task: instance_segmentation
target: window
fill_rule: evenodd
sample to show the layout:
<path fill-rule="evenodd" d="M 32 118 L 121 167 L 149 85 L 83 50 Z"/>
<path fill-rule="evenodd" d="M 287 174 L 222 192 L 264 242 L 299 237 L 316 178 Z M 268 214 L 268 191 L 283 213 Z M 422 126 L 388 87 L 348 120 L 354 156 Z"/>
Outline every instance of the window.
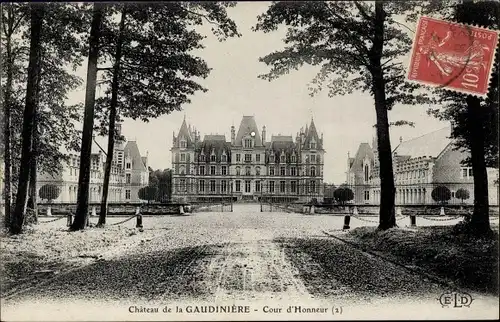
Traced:
<path fill-rule="evenodd" d="M 239 167 L 237 167 L 236 170 L 236 174 L 238 177 L 241 173 L 241 171 Z"/>
<path fill-rule="evenodd" d="M 368 191 L 364 191 L 364 200 L 367 201 L 370 199 L 370 192 Z"/>
<path fill-rule="evenodd" d="M 200 166 L 199 169 L 199 174 L 201 175 L 205 175 L 205 166 Z"/>
<path fill-rule="evenodd" d="M 227 175 L 227 167 L 226 166 L 222 166 L 221 169 L 221 174 L 223 175 Z"/>
<path fill-rule="evenodd" d="M 316 160 L 317 158 L 316 162 L 319 163 L 321 162 L 321 156 L 319 155 L 317 155 Z"/>
<path fill-rule="evenodd" d="M 212 154 L 210 157 L 210 161 L 212 162 L 216 162 L 216 155 Z"/>
<path fill-rule="evenodd" d="M 256 167 L 255 172 L 256 170 L 256 175 L 259 176 L 260 174 L 260 167 Z"/>
<path fill-rule="evenodd" d="M 461 167 L 462 173 L 462 178 L 466 179 L 468 178 L 472 178 L 473 176 L 473 172 L 471 167 L 463 167 L 462 169 Z"/>
<path fill-rule="evenodd" d="M 241 190 L 241 182 L 240 180 L 236 180 L 235 183 L 235 188 L 236 192 L 240 192 Z"/>
<path fill-rule="evenodd" d="M 180 174 L 183 175 L 185 174 L 185 168 L 186 167 L 182 166 L 180 168 Z"/>
<path fill-rule="evenodd" d="M 246 167 L 245 170 L 245 175 L 250 176 L 251 174 L 251 168 L 250 167 Z"/>
<path fill-rule="evenodd" d="M 126 191 L 125 189 L 125 196 L 126 200 L 130 200 L 131 198 L 131 192 L 128 188 Z"/>
<path fill-rule="evenodd" d="M 316 143 L 313 141 L 311 141 L 310 144 L 310 149 L 316 149 Z"/>
<path fill-rule="evenodd" d="M 280 181 L 280 193 L 285 193 L 286 187 L 286 182 L 284 181 Z"/>
<path fill-rule="evenodd" d="M 186 144 L 187 146 L 186 141 L 182 140 L 184 141 L 181 141 L 180 144 L 181 148 L 186 148 Z"/>
<path fill-rule="evenodd" d="M 131 175 L 132 174 L 128 173 L 126 175 L 126 183 L 129 184 L 131 183 Z"/>
<path fill-rule="evenodd" d="M 227 182 L 226 180 L 222 180 L 221 183 L 221 192 L 223 193 L 227 192 Z"/>
<path fill-rule="evenodd" d="M 251 148 L 252 146 L 252 139 L 245 139 L 244 142 L 244 147 L 247 148 Z"/>
<path fill-rule="evenodd" d="M 455 198 L 455 191 L 452 191 L 451 193 L 451 197 L 454 198 Z"/>
<path fill-rule="evenodd" d="M 245 192 L 248 193 L 251 191 L 251 181 L 249 180 L 245 180 Z"/>
<path fill-rule="evenodd" d="M 203 153 L 200 157 L 201 162 L 202 161 L 205 161 L 205 156 Z"/>
<path fill-rule="evenodd" d="M 281 155 L 280 157 L 280 161 L 281 163 L 285 163 L 286 161 L 286 156 L 285 155 Z"/>
<path fill-rule="evenodd" d="M 310 175 L 311 177 L 315 177 L 316 175 L 316 170 L 314 166 L 312 166 L 310 170 Z"/>
<path fill-rule="evenodd" d="M 132 163 L 128 162 L 126 164 L 126 169 L 130 169 L 131 168 L 131 164 Z"/>
<path fill-rule="evenodd" d="M 245 162 L 251 162 L 252 160 L 252 155 L 250 154 L 245 154 Z"/>
<path fill-rule="evenodd" d="M 315 163 L 316 161 L 316 155 L 311 155 L 310 158 L 311 163 Z"/>
<path fill-rule="evenodd" d="M 293 155 L 291 157 L 291 162 L 296 162 L 296 157 L 297 156 Z"/>
<path fill-rule="evenodd" d="M 274 162 L 275 156 L 274 155 L 270 155 L 269 158 L 269 162 L 272 162 L 270 163 Z"/>
<path fill-rule="evenodd" d="M 260 162 L 260 154 L 256 154 L 256 162 Z"/>
<path fill-rule="evenodd" d="M 216 167 L 214 166 L 210 166 L 210 175 L 215 175 L 216 173 Z"/>
<path fill-rule="evenodd" d="M 200 192 L 204 192 L 205 190 L 205 182 L 204 180 L 200 180 L 199 183 L 199 190 Z"/>
<path fill-rule="evenodd" d="M 216 181 L 214 180 L 210 180 L 210 192 L 215 192 L 216 190 Z"/>
<path fill-rule="evenodd" d="M 239 162 L 241 161 L 241 155 L 240 154 L 236 154 L 236 161 Z"/>
<path fill-rule="evenodd" d="M 290 187 L 291 193 L 296 193 L 297 191 L 297 182 L 295 181 L 291 181 L 291 185 Z"/>
<path fill-rule="evenodd" d="M 275 188 L 274 185 L 275 182 L 274 181 L 270 181 L 269 184 L 269 191 L 270 193 L 274 193 Z"/>
<path fill-rule="evenodd" d="M 185 155 L 183 152 L 181 155 L 180 161 L 181 159 L 181 162 L 185 161 Z"/>
<path fill-rule="evenodd" d="M 281 167 L 280 170 L 280 174 L 281 176 L 285 176 L 286 174 L 286 167 Z"/>
<path fill-rule="evenodd" d="M 226 155 L 222 155 L 221 158 L 222 162 L 227 162 L 227 156 Z"/>
<path fill-rule="evenodd" d="M 275 171 L 274 167 L 270 167 L 269 170 L 269 174 L 270 176 L 274 176 L 274 169 Z"/>
<path fill-rule="evenodd" d="M 185 192 L 186 190 L 186 181 L 185 179 L 181 179 L 180 182 L 180 191 L 181 191 Z"/>
<path fill-rule="evenodd" d="M 296 167 L 291 167 L 290 170 L 291 176 L 295 176 L 297 175 L 297 171 Z"/>
<path fill-rule="evenodd" d="M 261 182 L 259 181 L 255 181 L 255 190 L 256 192 L 260 192 L 261 190 Z"/>
<path fill-rule="evenodd" d="M 366 165 L 364 167 L 364 178 L 365 182 L 368 182 L 369 180 L 369 167 L 370 166 Z"/>
<path fill-rule="evenodd" d="M 315 181 L 313 180 L 311 181 L 310 182 L 310 192 L 316 192 L 316 188 Z"/>

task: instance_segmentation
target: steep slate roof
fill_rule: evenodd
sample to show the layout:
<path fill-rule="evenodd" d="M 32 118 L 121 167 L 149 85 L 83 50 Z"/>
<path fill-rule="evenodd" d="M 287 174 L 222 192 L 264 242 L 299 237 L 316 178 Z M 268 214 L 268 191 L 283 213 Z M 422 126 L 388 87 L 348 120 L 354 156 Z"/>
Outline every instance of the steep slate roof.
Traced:
<path fill-rule="evenodd" d="M 187 144 L 186 144 L 188 148 L 192 147 L 193 141 L 193 140 L 190 133 L 192 132 L 189 130 L 185 119 L 184 119 L 178 134 L 177 139 L 177 145 L 181 144 L 179 143 L 181 138 L 186 138 Z"/>
<path fill-rule="evenodd" d="M 286 136 L 280 135 L 274 136 L 274 134 L 271 138 L 271 142 L 268 144 L 270 145 L 265 147 L 268 149 L 268 155 L 274 154 L 277 159 L 275 160 L 279 160 L 279 158 L 281 151 L 284 151 L 287 158 L 296 150 L 296 145 L 293 141 L 293 137 L 291 136 Z"/>
<path fill-rule="evenodd" d="M 396 153 L 398 155 L 411 156 L 412 158 L 425 156 L 432 157 L 437 157 L 452 141 L 449 136 L 450 136 L 451 130 L 450 126 L 429 133 L 413 139 L 406 141 L 402 142 L 394 149 L 393 153 Z"/>
<path fill-rule="evenodd" d="M 129 155 L 132 161 L 132 169 L 135 170 L 140 170 L 147 171 L 147 169 L 145 165 L 142 160 L 136 141 L 128 141 L 125 147 L 124 152 L 125 156 Z"/>
<path fill-rule="evenodd" d="M 257 146 L 261 147 L 262 145 L 262 141 L 254 116 L 243 116 L 235 139 L 235 146 L 242 146 L 242 140 L 244 136 L 249 135 L 252 131 L 255 132 L 255 146 Z"/>
<path fill-rule="evenodd" d="M 231 142 L 226 142 L 225 135 L 205 135 L 203 141 L 198 144 L 197 149 L 200 154 L 202 150 L 206 156 L 205 158 L 206 162 L 210 162 L 210 156 L 212 152 L 212 149 L 214 149 L 215 154 L 217 157 L 217 161 L 220 161 L 222 153 L 225 149 L 228 159 L 228 163 L 230 160 Z"/>
<path fill-rule="evenodd" d="M 317 145 L 317 149 L 322 149 L 322 143 L 319 136 L 318 135 L 313 119 L 311 119 L 311 123 L 309 128 L 306 124 L 305 137 L 303 144 L 306 147 L 308 147 L 310 142 L 313 137 Z"/>
<path fill-rule="evenodd" d="M 363 158 L 368 157 L 372 163 L 374 159 L 374 155 L 372 150 L 369 144 L 367 143 L 361 143 L 353 160 L 351 164 L 350 169 L 351 171 L 362 170 L 363 162 Z"/>

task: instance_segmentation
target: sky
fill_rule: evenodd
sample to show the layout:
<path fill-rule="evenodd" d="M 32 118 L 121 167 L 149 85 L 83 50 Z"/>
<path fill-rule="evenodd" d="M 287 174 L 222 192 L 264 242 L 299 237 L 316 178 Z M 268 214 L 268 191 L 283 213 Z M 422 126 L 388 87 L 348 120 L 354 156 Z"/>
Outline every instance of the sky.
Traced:
<path fill-rule="evenodd" d="M 122 133 L 127 139 L 136 141 L 142 154 L 148 154 L 148 165 L 154 169 L 165 169 L 171 167 L 172 132 L 177 134 L 184 118 L 201 133 L 201 138 L 206 134 L 226 134 L 226 140 L 230 141 L 230 129 L 233 124 L 238 129 L 242 116 L 253 115 L 260 130 L 265 125 L 267 129 L 267 139 L 273 134 L 291 135 L 295 138 L 296 133 L 313 119 L 319 134 L 323 133 L 325 154 L 324 182 L 339 184 L 345 182 L 348 152 L 353 158 L 360 143 L 367 142 L 371 144 L 374 133 L 373 128 L 376 119 L 373 98 L 367 93 L 356 92 L 350 95 L 329 97 L 325 91 L 313 97 L 309 95 L 308 84 L 314 77 L 317 70 L 308 66 L 272 81 L 259 79 L 257 75 L 269 72 L 269 67 L 258 61 L 259 57 L 283 48 L 284 29 L 272 33 L 254 32 L 250 29 L 257 23 L 257 16 L 265 11 L 270 3 L 264 2 L 239 2 L 235 8 L 228 9 L 229 16 L 235 21 L 242 36 L 221 42 L 211 34 L 209 26 L 201 30 L 207 37 L 204 41 L 205 49 L 196 53 L 204 59 L 212 70 L 208 78 L 199 82 L 209 90 L 205 93 L 197 93 L 191 97 L 192 102 L 179 111 L 153 119 L 148 123 L 126 119 L 122 126 Z M 389 113 L 389 122 L 403 119 L 415 122 L 415 127 L 391 127 L 391 145 L 394 149 L 401 139 L 407 140 L 450 125 L 426 114 L 427 106 L 410 106 L 396 105 Z M 70 102 L 84 102 L 83 87 L 71 94 Z M 84 80 L 86 73 L 86 63 L 77 72 Z"/>

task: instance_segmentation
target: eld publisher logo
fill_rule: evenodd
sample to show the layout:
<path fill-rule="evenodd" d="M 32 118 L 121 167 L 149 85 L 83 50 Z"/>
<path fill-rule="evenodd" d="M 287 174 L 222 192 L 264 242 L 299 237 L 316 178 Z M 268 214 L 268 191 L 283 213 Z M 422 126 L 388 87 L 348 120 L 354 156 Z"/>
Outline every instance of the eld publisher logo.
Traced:
<path fill-rule="evenodd" d="M 446 307 L 458 308 L 467 307 L 469 308 L 473 301 L 474 300 L 470 294 L 463 292 L 446 292 L 441 295 L 438 299 L 443 308 Z"/>

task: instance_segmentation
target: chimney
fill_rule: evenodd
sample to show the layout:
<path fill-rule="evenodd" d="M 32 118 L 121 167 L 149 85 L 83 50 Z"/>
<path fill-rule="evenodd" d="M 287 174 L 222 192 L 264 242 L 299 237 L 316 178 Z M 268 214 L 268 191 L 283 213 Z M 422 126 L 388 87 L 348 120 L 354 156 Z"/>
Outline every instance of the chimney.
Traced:
<path fill-rule="evenodd" d="M 232 126 L 231 127 L 231 144 L 234 145 L 235 143 L 235 129 L 234 125 Z"/>
<path fill-rule="evenodd" d="M 264 146 L 264 144 L 266 140 L 266 126 L 263 126 L 262 135 L 262 143 Z"/>

